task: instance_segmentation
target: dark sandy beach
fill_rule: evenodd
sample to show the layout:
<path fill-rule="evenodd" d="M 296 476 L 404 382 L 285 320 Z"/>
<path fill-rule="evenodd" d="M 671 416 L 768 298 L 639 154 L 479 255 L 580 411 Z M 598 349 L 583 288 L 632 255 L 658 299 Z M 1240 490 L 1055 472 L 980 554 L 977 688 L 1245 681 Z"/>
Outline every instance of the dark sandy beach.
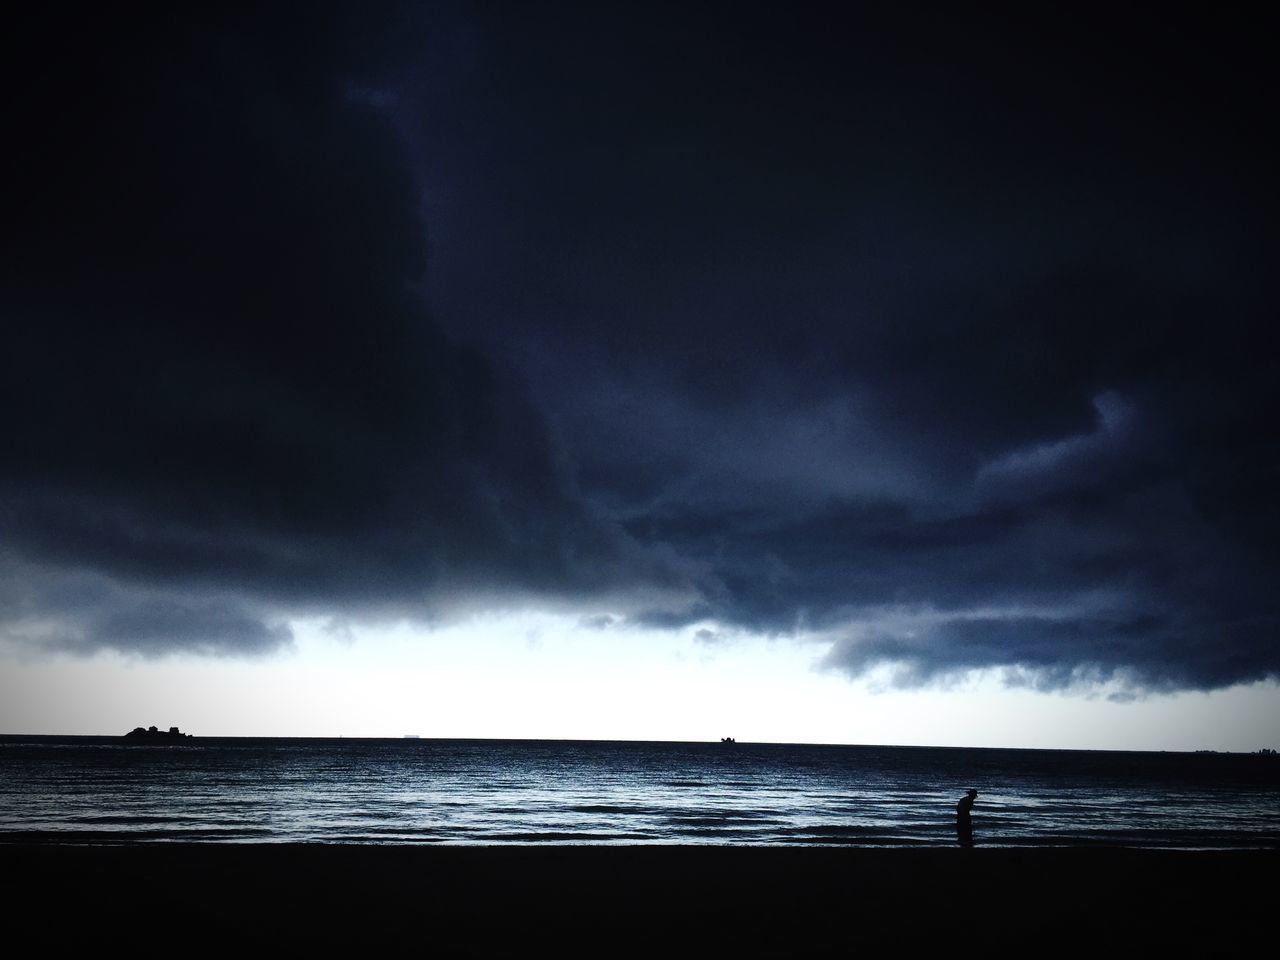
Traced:
<path fill-rule="evenodd" d="M 980 951 L 1155 949 L 1232 952 L 1271 926 L 1271 889 L 1280 851 L 1185 852 L 1114 849 L 878 849 L 702 847 L 450 847 L 287 845 L 186 845 L 104 846 L 3 844 L 0 850 L 10 928 L 30 926 L 62 945 L 186 950 L 198 944 L 223 948 L 425 949 L 449 955 L 494 956 L 537 948 L 564 954 L 739 952 L 762 955 L 877 949 L 943 949 L 965 957 Z"/>

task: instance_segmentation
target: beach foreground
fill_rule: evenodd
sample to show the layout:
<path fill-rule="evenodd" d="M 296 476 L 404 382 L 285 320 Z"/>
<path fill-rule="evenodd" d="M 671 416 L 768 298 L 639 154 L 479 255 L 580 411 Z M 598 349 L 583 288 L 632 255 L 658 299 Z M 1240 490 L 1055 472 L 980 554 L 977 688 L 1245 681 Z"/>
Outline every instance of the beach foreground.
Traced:
<path fill-rule="evenodd" d="M 486 956 L 539 947 L 576 955 L 642 950 L 668 953 L 731 949 L 756 955 L 825 949 L 939 947 L 958 951 L 1120 947 L 1231 950 L 1267 928 L 1270 908 L 1267 879 L 1280 863 L 1280 851 L 1183 852 L 1116 849 L 920 849 L 689 847 L 430 847 L 351 845 L 136 845 L 2 844 L 0 861 L 9 889 L 5 911 L 16 923 L 38 925 L 65 946 L 117 943 L 138 949 L 199 943 L 208 946 L 402 948 L 406 943 L 460 955 Z"/>

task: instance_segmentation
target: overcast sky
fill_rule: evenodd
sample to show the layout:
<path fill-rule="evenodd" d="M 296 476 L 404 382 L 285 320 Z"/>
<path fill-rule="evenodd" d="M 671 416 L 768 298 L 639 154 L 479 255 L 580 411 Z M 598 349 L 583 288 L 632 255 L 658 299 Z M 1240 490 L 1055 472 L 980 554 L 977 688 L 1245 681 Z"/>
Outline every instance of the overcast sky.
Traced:
<path fill-rule="evenodd" d="M 904 4 L 645 3 L 193 4 L 152 11 L 59 8 L 19 14 L 5 31 L 5 255 L 0 260 L 0 651 L 6 732 L 99 732 L 197 717 L 208 733 L 650 736 L 1177 748 L 1280 746 L 1280 530 L 1276 360 L 1262 347 L 1276 318 L 1274 24 L 1227 17 L 1017 4 L 1002 10 Z"/>

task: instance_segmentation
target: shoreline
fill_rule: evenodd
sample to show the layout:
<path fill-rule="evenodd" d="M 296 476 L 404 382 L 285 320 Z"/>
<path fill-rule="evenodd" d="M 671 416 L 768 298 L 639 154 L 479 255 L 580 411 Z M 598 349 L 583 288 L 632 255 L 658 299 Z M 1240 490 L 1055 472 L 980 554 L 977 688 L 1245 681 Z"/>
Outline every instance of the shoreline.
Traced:
<path fill-rule="evenodd" d="M 5 902 L 14 920 L 58 923 L 60 939 L 91 944 L 136 928 L 151 935 L 228 945 L 252 943 L 360 947 L 426 940 L 455 954 L 480 956 L 538 945 L 577 956 L 620 948 L 673 951 L 731 948 L 755 955 L 838 946 L 1008 950 L 1039 947 L 1243 950 L 1246 941 L 1267 928 L 1272 907 L 1269 881 L 1280 864 L 1278 850 L 1173 851 L 1130 848 L 830 848 L 699 846 L 459 846 L 168 843 L 86 846 L 69 843 L 0 843 L 0 868 L 11 882 Z"/>

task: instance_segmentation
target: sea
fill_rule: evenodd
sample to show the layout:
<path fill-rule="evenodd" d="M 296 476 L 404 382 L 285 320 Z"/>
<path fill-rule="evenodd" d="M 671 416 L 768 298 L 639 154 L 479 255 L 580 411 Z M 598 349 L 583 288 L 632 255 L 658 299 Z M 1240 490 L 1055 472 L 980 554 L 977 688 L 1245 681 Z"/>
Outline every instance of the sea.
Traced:
<path fill-rule="evenodd" d="M 0 740 L 0 842 L 147 844 L 166 842 L 503 845 L 685 845 L 937 847 L 967 843 L 1007 847 L 1109 846 L 1199 850 L 1280 847 L 1280 757 L 1270 754 L 1142 752 L 724 743 L 400 739 L 193 738 L 180 745 L 129 743 L 121 737 L 2 736 Z M 978 789 L 971 841 L 957 830 L 955 804 L 968 788 Z"/>

